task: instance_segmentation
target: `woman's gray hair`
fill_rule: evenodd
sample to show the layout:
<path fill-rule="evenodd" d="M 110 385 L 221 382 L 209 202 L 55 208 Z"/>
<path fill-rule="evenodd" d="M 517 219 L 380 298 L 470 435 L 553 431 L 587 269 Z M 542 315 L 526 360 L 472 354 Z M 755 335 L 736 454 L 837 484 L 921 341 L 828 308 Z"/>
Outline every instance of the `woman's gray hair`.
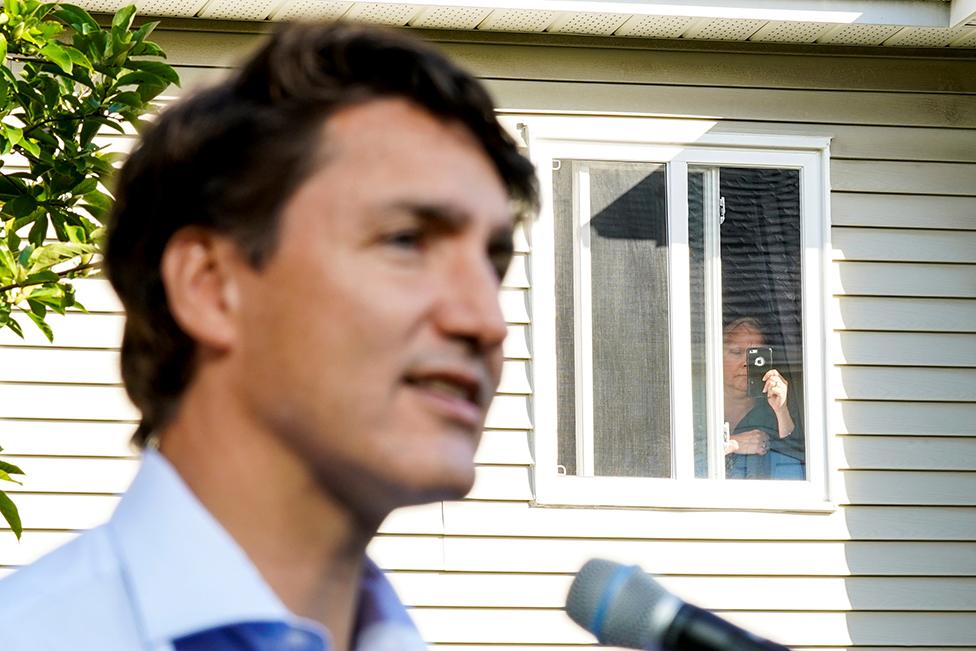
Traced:
<path fill-rule="evenodd" d="M 727 334 L 740 327 L 745 325 L 752 328 L 765 337 L 765 332 L 758 318 L 746 316 L 737 318 L 726 325 L 723 330 L 723 334 Z"/>

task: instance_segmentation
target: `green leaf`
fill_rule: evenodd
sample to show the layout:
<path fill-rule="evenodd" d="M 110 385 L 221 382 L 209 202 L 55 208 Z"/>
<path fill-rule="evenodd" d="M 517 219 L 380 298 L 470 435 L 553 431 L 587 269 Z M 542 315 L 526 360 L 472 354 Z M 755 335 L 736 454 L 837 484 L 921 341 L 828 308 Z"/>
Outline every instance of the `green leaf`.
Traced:
<path fill-rule="evenodd" d="M 34 223 L 34 224 L 30 230 L 28 237 L 29 242 L 36 247 L 40 247 L 43 243 L 47 233 L 48 227 L 48 217 L 46 213 L 42 213 Z"/>
<path fill-rule="evenodd" d="M 8 125 L 3 125 L 3 131 L 8 141 L 10 141 L 11 145 L 18 145 L 23 138 L 23 133 L 22 129 Z"/>
<path fill-rule="evenodd" d="M 24 137 L 19 144 L 23 149 L 32 155 L 36 157 L 41 156 L 41 150 L 39 145 L 35 139 Z"/>
<path fill-rule="evenodd" d="M 21 326 L 15 319 L 11 318 L 3 324 L 10 329 L 22 339 L 24 339 L 24 335 Z"/>
<path fill-rule="evenodd" d="M 179 86 L 180 82 L 179 76 L 169 64 L 158 61 L 131 60 L 126 63 L 126 67 L 133 70 L 137 70 L 147 72 L 174 85 Z"/>
<path fill-rule="evenodd" d="M 158 44 L 150 41 L 147 41 L 134 46 L 131 52 L 131 56 L 150 56 L 154 57 L 167 58 L 166 54 Z"/>
<path fill-rule="evenodd" d="M 93 216 L 97 218 L 110 210 L 112 206 L 111 198 L 96 190 L 88 193 L 84 195 L 84 202 L 83 207 L 91 207 L 94 211 L 90 210 Z"/>
<path fill-rule="evenodd" d="M 6 37 L 2 34 L 0 34 L 0 61 L 5 61 L 7 54 L 7 42 Z"/>
<path fill-rule="evenodd" d="M 169 85 L 164 81 L 158 80 L 151 82 L 144 82 L 137 87 L 137 91 L 140 95 L 143 101 L 147 103 L 155 98 L 167 89 Z"/>
<path fill-rule="evenodd" d="M 76 300 L 75 290 L 73 286 L 67 283 L 63 283 L 58 286 L 63 289 L 64 293 L 62 297 L 62 308 L 61 313 L 63 314 L 65 309 L 69 307 L 75 306 L 83 312 L 87 312 L 83 305 Z"/>
<path fill-rule="evenodd" d="M 115 86 L 118 88 L 129 85 L 139 84 L 148 81 L 159 81 L 157 76 L 146 72 L 138 71 L 134 71 L 132 72 L 128 72 L 120 76 L 115 82 Z"/>
<path fill-rule="evenodd" d="M 84 195 L 97 189 L 97 180 L 94 178 L 87 178 L 82 181 L 72 188 L 70 192 L 74 195 Z"/>
<path fill-rule="evenodd" d="M 0 481 L 6 481 L 18 484 L 22 484 L 23 483 L 14 479 L 4 470 L 0 469 Z"/>
<path fill-rule="evenodd" d="M 69 242 L 55 242 L 38 248 L 31 257 L 29 269 L 30 273 L 38 272 L 76 257 L 97 252 L 97 247 L 91 244 L 85 244 Z"/>
<path fill-rule="evenodd" d="M 33 196 L 26 194 L 19 196 L 12 200 L 5 203 L 3 207 L 3 213 L 17 217 L 24 217 L 33 213 L 37 207 L 37 203 Z"/>
<path fill-rule="evenodd" d="M 47 309 L 43 302 L 33 299 L 28 299 L 28 304 L 30 308 L 30 313 L 42 319 L 47 315 Z"/>
<path fill-rule="evenodd" d="M 7 247 L 12 250 L 19 250 L 21 242 L 22 241 L 18 234 L 12 228 L 7 234 Z"/>
<path fill-rule="evenodd" d="M 132 40 L 134 44 L 142 44 L 146 37 L 153 32 L 155 28 L 159 25 L 159 21 L 150 21 L 141 26 L 133 33 Z"/>
<path fill-rule="evenodd" d="M 93 70 L 92 63 L 86 55 L 76 48 L 71 46 L 64 46 L 63 49 L 68 55 L 73 64 L 80 66 L 89 70 Z"/>
<path fill-rule="evenodd" d="M 99 129 L 100 125 L 97 119 L 88 119 L 83 122 L 80 133 L 79 139 L 79 143 L 83 146 L 87 145 L 92 142 Z"/>
<path fill-rule="evenodd" d="M 116 120 L 109 118 L 96 118 L 96 120 L 101 126 L 106 126 L 120 133 L 121 134 L 125 134 L 125 131 L 122 125 Z"/>
<path fill-rule="evenodd" d="M 76 243 L 82 244 L 86 243 L 87 237 L 87 231 L 83 226 L 71 225 L 64 227 L 70 241 Z"/>
<path fill-rule="evenodd" d="M 55 6 L 54 4 L 43 2 L 39 3 L 28 0 L 28 7 L 35 4 L 29 13 L 35 20 L 41 20 L 47 16 Z M 42 25 L 48 25 L 54 21 L 45 21 Z M 61 28 L 60 24 L 55 23 L 59 29 Z"/>
<path fill-rule="evenodd" d="M 100 30 L 100 26 L 98 24 L 87 11 L 74 5 L 66 4 L 59 4 L 59 8 L 54 15 L 83 35 L 92 32 Z"/>
<path fill-rule="evenodd" d="M 40 53 L 60 67 L 67 75 L 72 73 L 73 65 L 71 57 L 65 48 L 53 42 L 49 42 L 40 49 Z"/>
<path fill-rule="evenodd" d="M 56 149 L 59 145 L 59 140 L 43 129 L 35 129 L 31 131 L 33 140 L 37 141 L 40 144 L 47 145 Z"/>
<path fill-rule="evenodd" d="M 132 91 L 128 91 L 117 94 L 111 98 L 111 103 L 123 104 L 127 106 L 141 110 L 144 105 L 144 101 L 138 92 Z"/>
<path fill-rule="evenodd" d="M 117 11 L 114 16 L 112 22 L 112 29 L 113 33 L 120 33 L 128 31 L 130 29 L 136 10 L 136 5 L 129 5 Z"/>
<path fill-rule="evenodd" d="M 57 282 L 61 279 L 54 271 L 46 270 L 29 275 L 25 280 L 25 282 Z"/>
<path fill-rule="evenodd" d="M 26 312 L 27 316 L 33 321 L 38 328 L 50 342 L 53 342 L 54 337 L 52 328 L 45 322 L 44 317 L 38 315 L 33 312 Z"/>
<path fill-rule="evenodd" d="M 15 274 L 19 267 L 11 250 L 0 248 L 0 265 L 8 270 L 8 276 Z M 4 307 L 4 303 L 0 301 L 0 312 Z"/>
<path fill-rule="evenodd" d="M 0 461 L 0 470 L 4 471 L 11 475 L 25 475 L 25 473 L 18 467 L 12 464 L 6 462 Z M 1 447 L 0 451 L 2 451 Z"/>
<path fill-rule="evenodd" d="M 0 512 L 10 527 L 17 538 L 20 539 L 22 532 L 22 525 L 17 507 L 4 491 L 0 491 Z"/>

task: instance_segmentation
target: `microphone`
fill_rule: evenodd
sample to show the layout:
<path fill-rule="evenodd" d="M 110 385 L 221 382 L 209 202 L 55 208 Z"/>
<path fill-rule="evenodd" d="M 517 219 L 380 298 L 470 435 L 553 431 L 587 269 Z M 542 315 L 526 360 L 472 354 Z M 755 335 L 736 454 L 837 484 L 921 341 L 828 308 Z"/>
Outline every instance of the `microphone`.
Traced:
<path fill-rule="evenodd" d="M 759 637 L 733 625 L 705 610 L 684 602 L 664 589 L 637 566 L 628 566 L 602 559 L 591 559 L 581 568 L 573 582 L 567 598 L 566 609 L 570 617 L 579 625 L 595 635 L 601 644 L 650 651 L 789 651 L 786 647 Z"/>

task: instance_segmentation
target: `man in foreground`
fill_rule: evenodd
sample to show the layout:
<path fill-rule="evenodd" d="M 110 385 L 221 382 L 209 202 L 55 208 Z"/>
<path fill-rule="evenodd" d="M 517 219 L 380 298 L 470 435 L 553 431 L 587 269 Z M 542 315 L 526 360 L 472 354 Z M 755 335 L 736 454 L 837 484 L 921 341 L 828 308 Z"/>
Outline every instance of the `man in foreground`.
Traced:
<path fill-rule="evenodd" d="M 230 80 L 166 110 L 131 156 L 120 175 L 106 253 L 107 272 L 127 311 L 121 366 L 126 389 L 144 416 L 135 440 L 147 448 L 142 469 L 111 520 L 0 584 L 0 625 L 8 649 L 416 649 L 424 646 L 400 602 L 364 550 L 384 518 L 396 507 L 463 496 L 474 482 L 473 456 L 501 370 L 505 326 L 496 295 L 511 256 L 514 219 L 537 201 L 532 169 L 496 122 L 489 99 L 478 83 L 433 51 L 401 36 L 355 26 L 290 25 L 281 30 Z"/>

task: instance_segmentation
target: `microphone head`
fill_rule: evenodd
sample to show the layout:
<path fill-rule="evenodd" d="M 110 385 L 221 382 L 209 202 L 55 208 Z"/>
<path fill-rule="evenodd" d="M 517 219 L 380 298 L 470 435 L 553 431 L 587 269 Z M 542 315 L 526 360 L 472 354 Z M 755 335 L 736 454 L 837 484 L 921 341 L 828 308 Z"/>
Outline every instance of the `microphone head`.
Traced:
<path fill-rule="evenodd" d="M 595 635 L 601 644 L 637 649 L 651 649 L 656 647 L 661 635 L 673 617 L 675 599 L 637 566 L 628 566 L 602 559 L 593 559 L 584 564 L 571 585 L 566 604 L 567 613 L 578 624 Z"/>

